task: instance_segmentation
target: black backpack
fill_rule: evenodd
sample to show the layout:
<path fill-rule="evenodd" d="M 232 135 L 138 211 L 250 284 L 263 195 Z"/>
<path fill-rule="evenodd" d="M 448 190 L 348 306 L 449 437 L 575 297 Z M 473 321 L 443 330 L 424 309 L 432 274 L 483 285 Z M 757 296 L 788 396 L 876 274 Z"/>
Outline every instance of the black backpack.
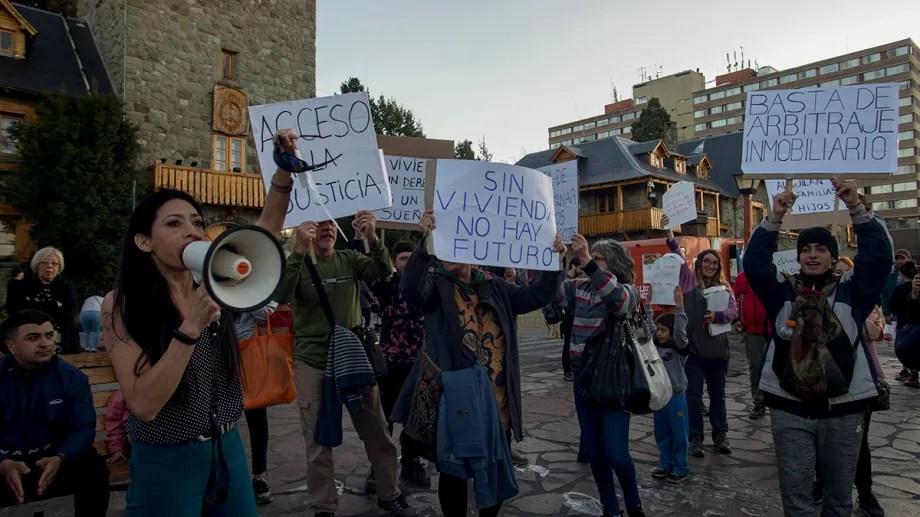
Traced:
<path fill-rule="evenodd" d="M 547 325 L 553 325 L 559 323 L 563 320 L 563 312 L 561 306 L 555 303 L 550 303 L 542 308 L 544 318 Z"/>

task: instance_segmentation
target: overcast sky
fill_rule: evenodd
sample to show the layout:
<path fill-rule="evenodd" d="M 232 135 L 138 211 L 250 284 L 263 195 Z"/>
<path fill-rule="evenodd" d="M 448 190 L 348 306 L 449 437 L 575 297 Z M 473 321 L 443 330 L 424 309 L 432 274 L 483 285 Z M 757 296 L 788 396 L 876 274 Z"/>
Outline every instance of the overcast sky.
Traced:
<path fill-rule="evenodd" d="M 726 53 L 743 50 L 745 58 L 780 70 L 908 37 L 920 42 L 920 0 L 778 0 L 766 1 L 708 0 L 689 2 L 675 0 L 619 1 L 480 0 L 452 1 L 410 0 L 317 0 L 317 96 L 332 95 L 347 77 L 356 76 L 376 95 L 384 94 L 414 111 L 429 138 L 485 140 L 496 161 L 514 162 L 526 153 L 547 149 L 547 127 L 602 113 L 604 104 L 612 102 L 611 85 L 615 85 L 621 98 L 631 97 L 632 85 L 641 82 L 638 69 L 645 66 L 651 75 L 660 67 L 663 76 L 698 67 L 709 82 L 726 70 Z"/>

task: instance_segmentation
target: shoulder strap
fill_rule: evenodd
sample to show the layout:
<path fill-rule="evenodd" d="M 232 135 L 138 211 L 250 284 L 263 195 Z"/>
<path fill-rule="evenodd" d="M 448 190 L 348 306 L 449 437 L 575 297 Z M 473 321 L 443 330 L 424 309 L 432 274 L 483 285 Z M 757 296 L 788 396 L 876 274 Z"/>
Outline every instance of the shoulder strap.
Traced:
<path fill-rule="evenodd" d="M 311 257 L 308 254 L 304 259 L 316 290 L 331 330 L 335 328 L 335 320 L 330 303 L 323 287 L 322 281 L 315 266 Z"/>

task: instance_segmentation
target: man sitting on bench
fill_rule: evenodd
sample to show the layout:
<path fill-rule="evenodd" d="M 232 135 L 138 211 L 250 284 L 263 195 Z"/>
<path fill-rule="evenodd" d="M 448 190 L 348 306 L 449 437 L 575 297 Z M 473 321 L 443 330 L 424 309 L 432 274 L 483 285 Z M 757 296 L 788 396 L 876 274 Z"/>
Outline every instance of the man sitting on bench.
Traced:
<path fill-rule="evenodd" d="M 0 474 L 5 482 L 0 482 L 0 507 L 36 500 L 74 494 L 74 515 L 78 517 L 105 517 L 109 500 L 108 471 L 105 462 L 93 447 L 96 417 L 88 378 L 78 369 L 55 356 L 54 330 L 50 315 L 34 310 L 24 310 L 13 313 L 0 327 L 4 335 L 7 354 L 0 359 Z"/>

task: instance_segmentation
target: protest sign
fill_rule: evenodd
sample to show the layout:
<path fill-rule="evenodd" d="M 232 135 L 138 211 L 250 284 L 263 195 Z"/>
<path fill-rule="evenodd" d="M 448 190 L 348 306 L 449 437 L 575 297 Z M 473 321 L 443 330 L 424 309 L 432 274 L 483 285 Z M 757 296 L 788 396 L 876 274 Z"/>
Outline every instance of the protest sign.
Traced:
<path fill-rule="evenodd" d="M 662 196 L 663 208 L 664 214 L 669 218 L 669 225 L 666 229 L 670 229 L 681 224 L 696 220 L 697 216 L 697 208 L 693 183 L 681 181 L 671 186 Z"/>
<path fill-rule="evenodd" d="M 426 206 L 430 207 L 430 189 L 426 189 L 426 185 L 434 182 L 428 182 L 426 177 L 434 165 L 434 158 L 452 158 L 454 149 L 453 141 L 447 140 L 377 135 L 377 142 L 384 154 L 393 200 L 392 206 L 375 212 L 378 220 L 378 228 L 393 229 L 418 230 L 417 225 Z"/>
<path fill-rule="evenodd" d="M 320 221 L 352 215 L 363 209 L 373 210 L 391 206 L 391 194 L 382 154 L 378 149 L 367 93 L 361 92 L 329 97 L 300 100 L 249 107 L 249 111 L 254 141 L 266 189 L 270 189 L 270 182 L 276 168 L 273 158 L 273 137 L 279 130 L 290 128 L 298 135 L 297 147 L 301 158 L 311 165 L 326 164 L 313 171 L 296 175 L 284 227 L 289 228 L 306 221 Z"/>
<path fill-rule="evenodd" d="M 635 285 L 639 292 L 642 303 L 648 305 L 650 302 L 651 289 L 651 285 L 647 283 L 637 283 Z"/>
<path fill-rule="evenodd" d="M 438 160 L 434 188 L 434 211 L 437 227 L 432 233 L 434 252 L 438 258 L 448 261 L 490 266 L 515 267 L 538 270 L 558 270 L 560 266 L 560 255 L 553 251 L 556 229 L 551 178 L 538 171 L 512 165 L 466 160 Z"/>
<path fill-rule="evenodd" d="M 684 259 L 679 255 L 673 253 L 669 253 L 656 260 L 653 266 L 651 277 L 645 281 L 651 284 L 651 295 L 652 303 L 659 305 L 675 305 L 674 291 L 674 287 L 678 285 L 680 272 Z"/>
<path fill-rule="evenodd" d="M 557 226 L 558 232 L 562 235 L 564 242 L 571 243 L 571 235 L 578 232 L 578 193 L 577 160 L 570 160 L 565 162 L 550 165 L 537 169 L 551 177 L 552 181 Z"/>
<path fill-rule="evenodd" d="M 779 272 L 783 272 L 791 274 L 795 274 L 800 270 L 800 266 L 798 262 L 798 250 L 786 250 L 788 251 L 775 252 L 773 255 L 773 262 Z"/>
<path fill-rule="evenodd" d="M 825 88 L 811 88 L 749 92 L 746 100 L 744 138 L 742 153 L 742 172 L 754 178 L 822 178 L 844 175 L 848 177 L 876 177 L 880 174 L 890 174 L 896 171 L 898 158 L 898 85 L 885 83 Z"/>
<path fill-rule="evenodd" d="M 805 228 L 815 226 L 824 226 L 834 224 L 845 225 L 849 224 L 849 216 L 844 204 L 839 202 L 835 202 L 835 191 L 829 179 L 801 179 L 792 181 L 792 189 L 797 198 L 791 212 L 784 217 L 782 228 L 788 230 Z M 772 206 L 772 201 L 775 196 L 785 191 L 787 181 L 780 179 L 763 180 L 766 185 L 770 202 L 768 206 Z M 836 204 L 837 210 L 833 210 Z"/>
<path fill-rule="evenodd" d="M 642 278 L 643 282 L 648 283 L 654 271 L 654 264 L 662 255 L 659 253 L 650 253 L 641 255 L 642 261 Z"/>

